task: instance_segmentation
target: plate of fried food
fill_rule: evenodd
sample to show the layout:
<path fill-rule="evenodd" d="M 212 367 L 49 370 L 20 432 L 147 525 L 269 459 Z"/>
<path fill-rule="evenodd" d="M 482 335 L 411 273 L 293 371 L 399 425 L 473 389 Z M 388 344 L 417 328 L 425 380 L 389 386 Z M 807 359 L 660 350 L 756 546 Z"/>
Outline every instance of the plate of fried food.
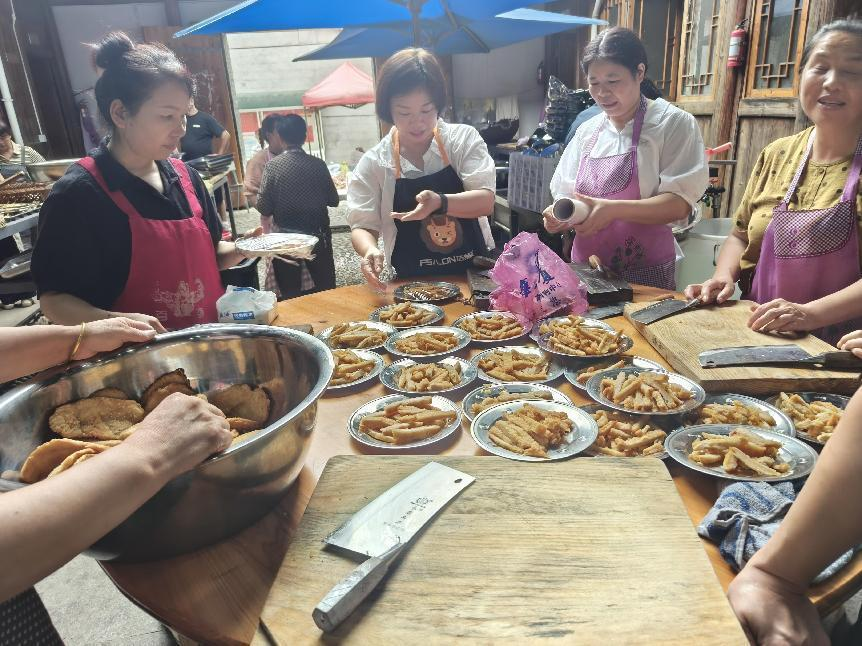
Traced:
<path fill-rule="evenodd" d="M 344 349 L 336 349 L 332 351 L 335 361 L 334 371 L 327 390 L 337 390 L 350 388 L 365 383 L 378 376 L 384 368 L 383 358 L 377 353 L 369 350 L 359 349 L 354 350 Z"/>
<path fill-rule="evenodd" d="M 814 449 L 798 439 L 756 427 L 727 424 L 691 426 L 679 429 L 670 434 L 664 442 L 668 455 L 681 464 L 696 471 L 721 478 L 739 481 L 757 481 L 776 482 L 801 478 L 808 475 L 814 467 L 817 457 Z"/>
<path fill-rule="evenodd" d="M 453 326 L 466 330 L 470 334 L 472 341 L 478 344 L 496 344 L 509 341 L 527 335 L 529 331 L 514 315 L 507 312 L 491 311 L 483 311 L 465 315 L 453 321 Z"/>
<path fill-rule="evenodd" d="M 469 345 L 470 337 L 468 333 L 458 328 L 442 326 L 431 326 L 398 331 L 389 338 L 384 346 L 391 354 L 424 362 L 430 361 L 440 357 L 460 351 Z"/>
<path fill-rule="evenodd" d="M 707 396 L 702 407 L 686 415 L 684 419 L 684 425 L 723 424 L 758 427 L 792 437 L 796 435 L 793 424 L 789 417 L 776 407 L 761 400 L 752 397 L 731 393 L 725 394 L 712 394 Z"/>
<path fill-rule="evenodd" d="M 546 319 L 540 323 L 537 343 L 543 350 L 564 357 L 588 357 L 597 358 L 614 356 L 627 351 L 633 346 L 633 340 L 603 321 L 571 315 Z"/>
<path fill-rule="evenodd" d="M 394 291 L 394 297 L 398 300 L 402 301 L 423 302 L 430 302 L 443 301 L 459 297 L 462 295 L 457 285 L 450 282 L 441 281 L 425 282 L 417 282 L 408 283 L 397 287 Z"/>
<path fill-rule="evenodd" d="M 471 360 L 479 369 L 479 378 L 494 383 L 524 382 L 535 383 L 546 383 L 557 379 L 563 372 L 563 367 L 539 348 L 528 346 L 504 346 L 486 350 L 474 356 Z"/>
<path fill-rule="evenodd" d="M 591 415 L 598 425 L 598 435 L 595 442 L 586 452 L 592 455 L 618 457 L 649 457 L 666 458 L 667 454 L 663 446 L 668 433 L 648 415 L 634 415 L 610 409 L 604 406 L 594 404 L 579 407 Z"/>
<path fill-rule="evenodd" d="M 662 366 L 656 362 L 637 356 L 624 355 L 595 361 L 585 359 L 575 365 L 571 365 L 565 369 L 565 377 L 576 389 L 586 392 L 586 382 L 594 375 L 605 370 L 612 370 L 629 366 L 652 369 L 663 370 Z"/>
<path fill-rule="evenodd" d="M 601 372 L 591 377 L 586 384 L 587 393 L 597 402 L 613 409 L 628 413 L 654 415 L 676 415 L 686 413 L 700 406 L 705 399 L 706 393 L 699 384 L 681 375 L 660 370 L 629 367 Z"/>
<path fill-rule="evenodd" d="M 466 395 L 462 403 L 462 414 L 471 422 L 479 414 L 485 410 L 494 406 L 515 401 L 551 401 L 566 405 L 573 405 L 571 399 L 559 390 L 543 384 L 533 383 L 486 384 L 475 389 Z"/>
<path fill-rule="evenodd" d="M 432 325 L 442 320 L 445 315 L 443 310 L 438 306 L 428 303 L 421 303 L 403 302 L 396 304 L 383 306 L 374 310 L 370 315 L 370 319 L 388 324 L 395 328 L 401 329 Z"/>
<path fill-rule="evenodd" d="M 325 329 L 316 336 L 333 349 L 363 349 L 372 350 L 382 347 L 388 338 L 396 332 L 395 328 L 387 324 L 376 321 L 359 321 L 339 324 Z"/>
<path fill-rule="evenodd" d="M 818 445 L 824 445 L 831 437 L 849 401 L 849 397 L 827 393 L 808 392 L 788 393 L 783 392 L 768 401 L 775 406 L 791 420 L 799 438 Z"/>
<path fill-rule="evenodd" d="M 479 446 L 490 453 L 514 460 L 535 462 L 566 459 L 584 451 L 594 443 L 598 433 L 597 424 L 591 416 L 579 408 L 551 401 L 515 401 L 494 406 L 483 411 L 474 418 L 471 425 L 471 435 Z"/>
<path fill-rule="evenodd" d="M 366 403 L 354 412 L 348 423 L 348 431 L 353 438 L 366 446 L 399 450 L 420 447 L 442 440 L 452 434 L 460 425 L 460 413 L 456 405 L 450 400 L 438 395 L 419 397 L 410 397 L 399 394 L 394 394 L 375 399 Z"/>
<path fill-rule="evenodd" d="M 477 368 L 467 360 L 456 357 L 448 357 L 437 362 L 429 363 L 419 363 L 411 359 L 403 359 L 392 363 L 383 370 L 380 376 L 381 382 L 389 389 L 403 394 L 435 393 L 443 393 L 453 391 L 467 386 L 477 378 Z"/>

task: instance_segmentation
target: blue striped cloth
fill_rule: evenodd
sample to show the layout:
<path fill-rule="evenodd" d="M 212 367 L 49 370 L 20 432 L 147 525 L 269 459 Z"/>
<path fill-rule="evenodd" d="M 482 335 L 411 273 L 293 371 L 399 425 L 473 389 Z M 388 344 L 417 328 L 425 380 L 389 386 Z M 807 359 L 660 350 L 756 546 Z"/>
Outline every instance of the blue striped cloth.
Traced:
<path fill-rule="evenodd" d="M 697 531 L 700 536 L 718 544 L 722 556 L 737 572 L 763 546 L 775 532 L 801 488 L 802 483 L 783 482 L 774 484 L 762 482 L 737 482 L 725 488 L 712 508 L 698 526 Z M 839 557 L 814 579 L 813 583 L 819 583 L 833 575 L 847 565 L 856 550 L 851 549 Z"/>

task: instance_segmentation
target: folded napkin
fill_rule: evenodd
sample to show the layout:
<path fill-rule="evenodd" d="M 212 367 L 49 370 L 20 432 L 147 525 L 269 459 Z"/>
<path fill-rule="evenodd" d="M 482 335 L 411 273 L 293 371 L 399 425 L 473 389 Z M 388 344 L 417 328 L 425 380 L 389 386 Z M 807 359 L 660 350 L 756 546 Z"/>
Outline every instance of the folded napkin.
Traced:
<path fill-rule="evenodd" d="M 737 571 L 763 546 L 775 532 L 802 486 L 787 482 L 772 484 L 761 482 L 737 482 L 725 488 L 712 508 L 698 526 L 697 531 L 700 536 L 718 544 L 723 558 Z M 813 583 L 818 583 L 830 577 L 847 565 L 856 550 L 852 549 L 842 555 L 815 578 Z"/>

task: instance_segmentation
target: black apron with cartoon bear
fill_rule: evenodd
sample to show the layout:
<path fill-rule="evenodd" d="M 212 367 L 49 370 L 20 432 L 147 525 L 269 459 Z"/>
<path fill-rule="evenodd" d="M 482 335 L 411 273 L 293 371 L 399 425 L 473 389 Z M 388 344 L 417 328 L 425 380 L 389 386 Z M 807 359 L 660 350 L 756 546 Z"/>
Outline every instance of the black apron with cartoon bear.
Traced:
<path fill-rule="evenodd" d="M 471 265 L 476 252 L 484 249 L 482 233 L 477 220 L 456 218 L 446 215 L 428 217 L 421 221 L 395 222 L 397 233 L 391 261 L 399 277 L 409 277 L 442 274 L 462 273 Z M 413 179 L 401 177 L 400 150 L 397 130 L 393 135 L 393 154 L 396 178 L 393 205 L 393 212 L 410 212 L 417 206 L 416 195 L 424 190 L 447 194 L 464 193 L 464 184 L 451 165 L 436 128 L 434 134 L 444 166 L 441 171 Z"/>

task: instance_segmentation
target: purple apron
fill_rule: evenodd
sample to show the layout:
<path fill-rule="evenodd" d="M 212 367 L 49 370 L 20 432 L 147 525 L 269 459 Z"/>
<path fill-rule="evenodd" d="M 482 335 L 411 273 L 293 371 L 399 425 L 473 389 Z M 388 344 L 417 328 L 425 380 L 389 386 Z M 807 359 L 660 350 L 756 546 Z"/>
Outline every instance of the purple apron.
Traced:
<path fill-rule="evenodd" d="M 675 289 L 675 245 L 671 227 L 665 224 L 644 224 L 615 220 L 608 227 L 591 236 L 575 235 L 572 248 L 572 261 L 587 262 L 591 255 L 597 255 L 603 264 L 630 282 L 672 290 Z M 646 100 L 642 95 L 640 106 L 634 117 L 631 148 L 626 153 L 599 158 L 589 157 L 593 147 L 608 121 L 606 116 L 587 144 L 578 171 L 575 184 L 576 191 L 587 196 L 609 199 L 630 200 L 641 200 L 637 162 L 637 149 L 646 110 Z"/>
<path fill-rule="evenodd" d="M 743 295 L 759 303 L 765 303 L 778 298 L 802 304 L 824 297 L 847 287 L 861 278 L 856 207 L 857 186 L 862 166 L 862 136 L 859 139 L 841 199 L 837 204 L 829 208 L 814 210 L 790 210 L 788 206 L 797 189 L 811 153 L 814 137 L 812 133 L 802 160 L 782 202 L 774 207 L 772 217 L 762 240 L 760 257 L 756 265 L 750 293 Z M 813 331 L 815 335 L 828 342 L 834 344 L 847 332 L 862 328 L 862 319 L 855 319 Z"/>

